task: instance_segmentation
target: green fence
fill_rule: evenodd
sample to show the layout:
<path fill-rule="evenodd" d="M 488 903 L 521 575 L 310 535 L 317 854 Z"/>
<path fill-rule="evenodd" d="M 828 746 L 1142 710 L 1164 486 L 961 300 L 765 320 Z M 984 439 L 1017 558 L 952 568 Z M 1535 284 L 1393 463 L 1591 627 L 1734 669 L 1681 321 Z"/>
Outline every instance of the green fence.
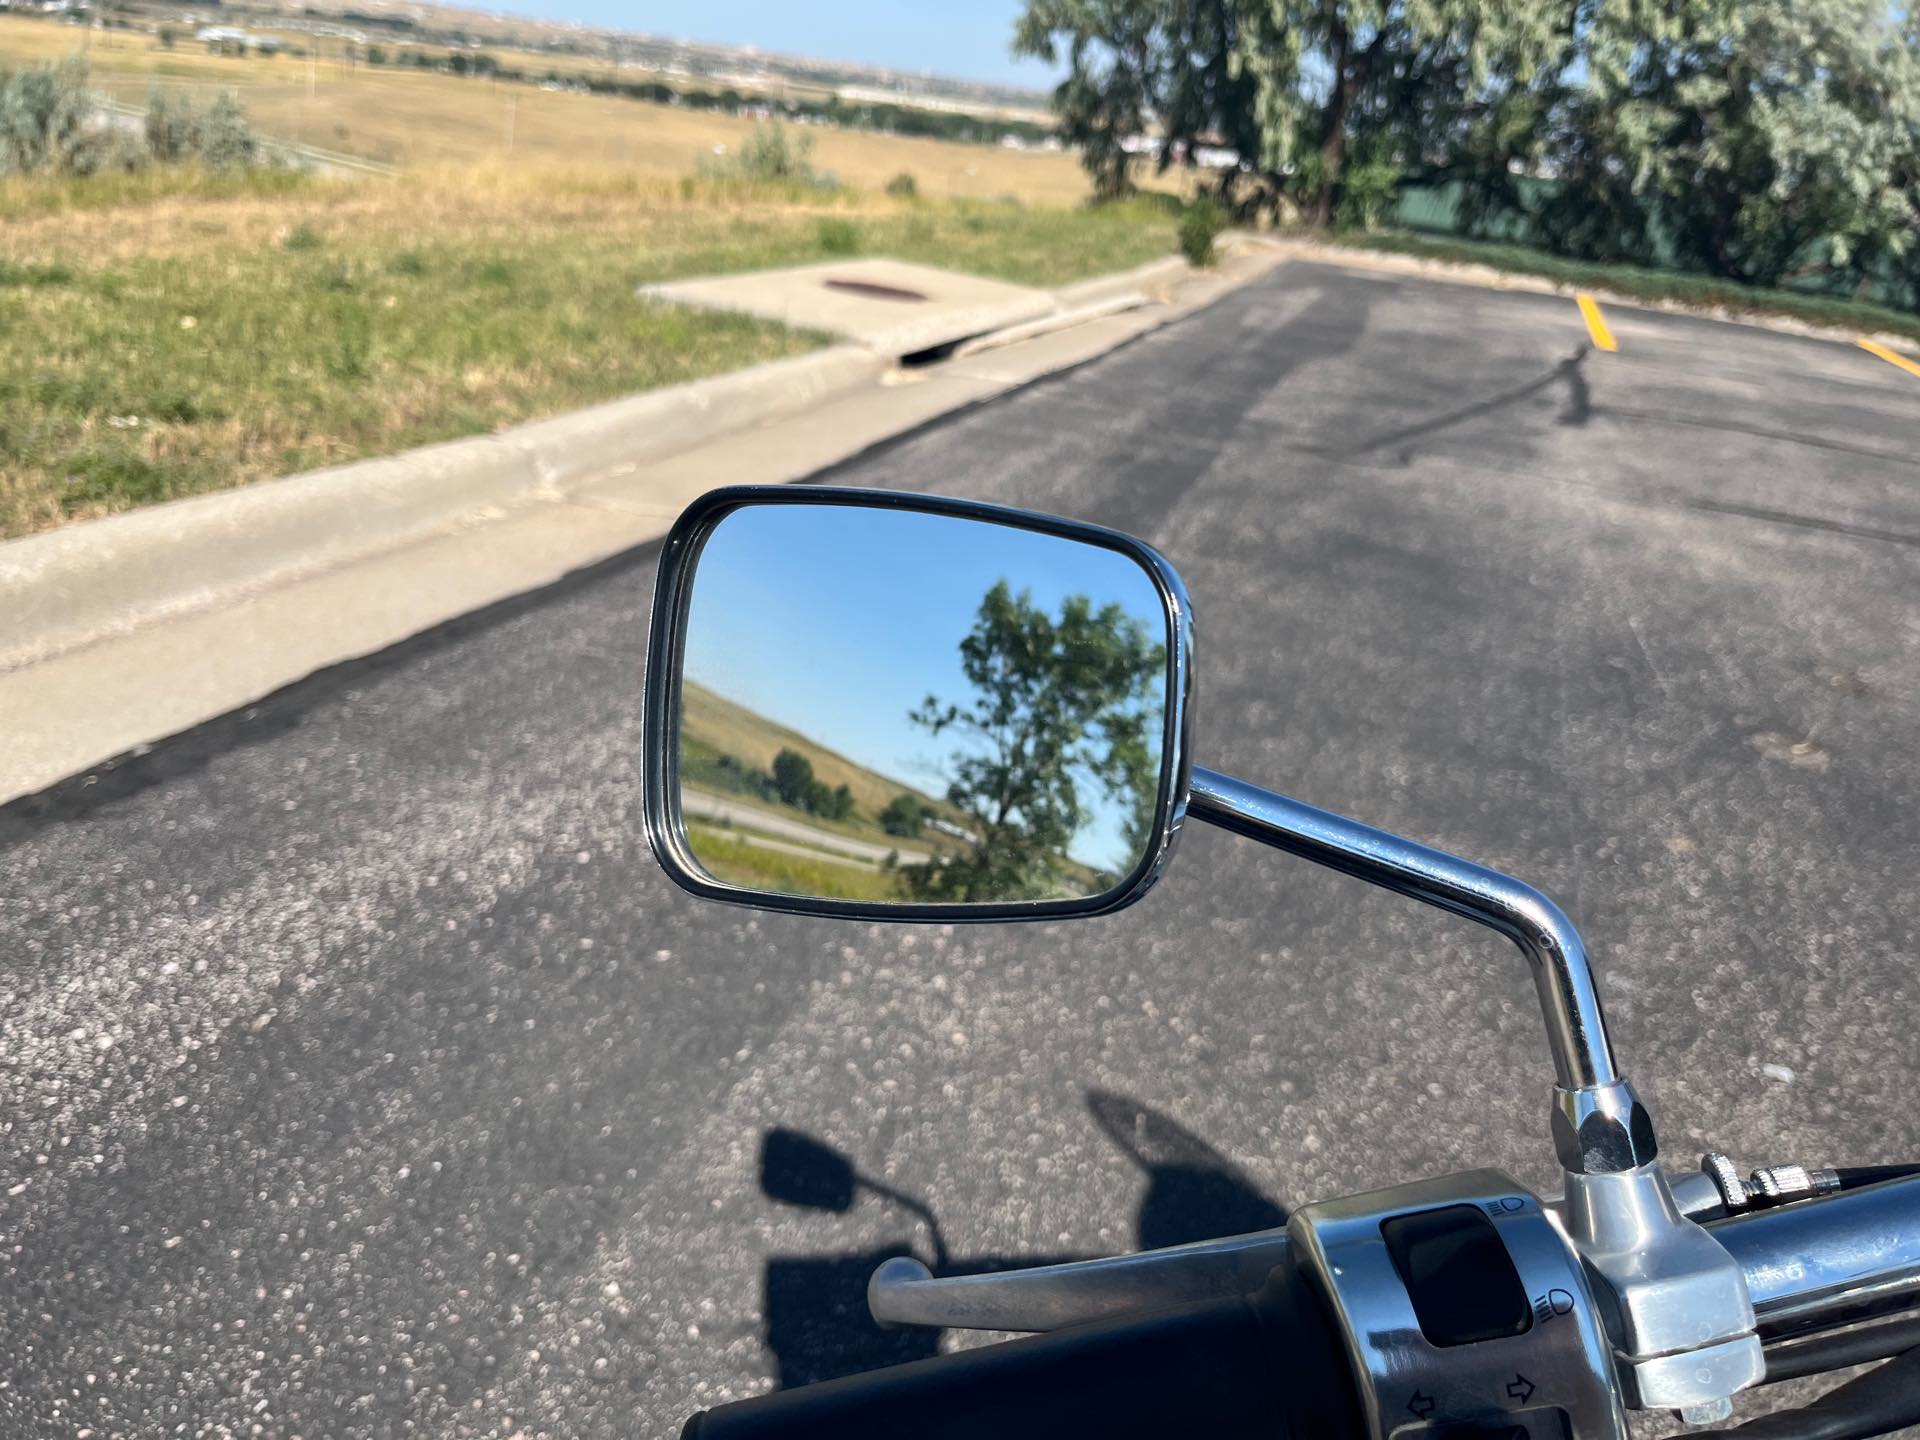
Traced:
<path fill-rule="evenodd" d="M 1541 248 L 1528 216 L 1512 211 L 1501 212 L 1470 233 L 1460 218 L 1465 185 L 1457 180 L 1442 185 L 1403 188 L 1390 215 L 1390 223 L 1400 229 L 1441 236 L 1478 239 Z M 1858 286 L 1847 275 L 1827 273 L 1821 269 L 1826 259 L 1824 243 L 1800 258 L 1801 273 L 1786 280 L 1781 287 L 1798 293 L 1864 301 L 1909 313 L 1920 307 L 1914 286 L 1883 261 L 1865 286 Z M 1669 228 L 1656 219 L 1651 236 L 1656 268 L 1682 273 L 1689 268 L 1682 265 Z M 1555 181 L 1522 177 L 1519 184 L 1524 204 L 1552 194 L 1558 187 Z"/>

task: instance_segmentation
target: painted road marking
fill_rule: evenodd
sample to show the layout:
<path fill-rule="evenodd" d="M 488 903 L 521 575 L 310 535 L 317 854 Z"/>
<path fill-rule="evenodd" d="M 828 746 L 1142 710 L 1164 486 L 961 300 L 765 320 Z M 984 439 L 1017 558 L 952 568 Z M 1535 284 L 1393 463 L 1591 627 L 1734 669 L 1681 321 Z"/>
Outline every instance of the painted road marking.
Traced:
<path fill-rule="evenodd" d="M 1920 376 L 1920 364 L 1909 358 L 1872 340 L 1863 337 L 1857 340 L 1857 345 L 1871 354 L 1916 376 Z"/>
<path fill-rule="evenodd" d="M 1618 347 L 1614 337 L 1597 303 L 1589 293 L 1581 292 L 1576 295 L 1576 301 L 1585 322 L 1593 344 L 1598 349 L 1608 352 L 1616 352 Z"/>

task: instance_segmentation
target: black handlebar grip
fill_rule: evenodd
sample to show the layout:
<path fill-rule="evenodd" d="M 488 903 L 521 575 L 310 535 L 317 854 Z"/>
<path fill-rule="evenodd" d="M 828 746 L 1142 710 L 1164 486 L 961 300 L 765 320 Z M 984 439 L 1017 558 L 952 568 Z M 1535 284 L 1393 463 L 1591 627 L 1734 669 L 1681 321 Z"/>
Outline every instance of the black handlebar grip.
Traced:
<path fill-rule="evenodd" d="M 1215 1436 L 1265 1440 L 1345 1440 L 1367 1431 L 1331 1315 L 1304 1275 L 1284 1264 L 1258 1294 L 1084 1325 L 784 1391 L 698 1413 L 685 1424 L 681 1440 L 879 1440 L 1050 1440 L 1081 1435 L 1110 1440 L 1167 1440 L 1171 1437 Z"/>

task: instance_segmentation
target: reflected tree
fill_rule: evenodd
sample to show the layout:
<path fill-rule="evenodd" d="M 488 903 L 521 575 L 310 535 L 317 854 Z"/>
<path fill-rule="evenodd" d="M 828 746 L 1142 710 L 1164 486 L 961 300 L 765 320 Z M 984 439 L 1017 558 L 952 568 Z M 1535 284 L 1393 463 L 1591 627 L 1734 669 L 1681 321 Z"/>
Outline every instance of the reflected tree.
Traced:
<path fill-rule="evenodd" d="M 970 852 L 905 872 L 916 898 L 975 902 L 1097 893 L 1115 879 L 1068 859 L 1068 848 L 1091 817 L 1090 800 L 1098 793 L 1123 807 L 1124 871 L 1143 850 L 1152 820 L 1164 711 L 1165 645 L 1118 603 L 1095 608 L 1087 596 L 1067 596 L 1054 616 L 1033 602 L 1030 590 L 1014 594 L 1002 579 L 983 598 L 974 626 L 959 646 L 962 669 L 974 693 L 958 703 L 930 695 L 908 718 L 934 735 L 953 735 L 962 745 L 950 763 L 946 800 L 973 820 Z"/>

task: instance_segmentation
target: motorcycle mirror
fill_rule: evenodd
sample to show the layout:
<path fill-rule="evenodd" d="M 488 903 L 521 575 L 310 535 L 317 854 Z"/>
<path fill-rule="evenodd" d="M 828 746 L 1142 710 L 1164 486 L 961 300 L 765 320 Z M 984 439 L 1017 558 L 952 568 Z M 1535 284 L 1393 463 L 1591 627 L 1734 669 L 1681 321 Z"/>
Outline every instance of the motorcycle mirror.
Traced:
<path fill-rule="evenodd" d="M 737 487 L 703 496 L 674 525 L 658 568 L 644 722 L 648 833 L 656 856 L 678 884 L 705 897 L 787 911 L 866 918 L 951 921 L 1055 918 L 1113 911 L 1137 899 L 1161 873 L 1186 804 L 1190 625 L 1186 595 L 1170 565 L 1142 542 L 1103 528 L 968 501 L 826 487 Z"/>
<path fill-rule="evenodd" d="M 844 1213 L 853 1206 L 857 1179 L 852 1161 L 830 1146 L 803 1133 L 778 1126 L 763 1135 L 760 1160 L 760 1182 L 763 1193 L 774 1200 L 794 1206 Z"/>

